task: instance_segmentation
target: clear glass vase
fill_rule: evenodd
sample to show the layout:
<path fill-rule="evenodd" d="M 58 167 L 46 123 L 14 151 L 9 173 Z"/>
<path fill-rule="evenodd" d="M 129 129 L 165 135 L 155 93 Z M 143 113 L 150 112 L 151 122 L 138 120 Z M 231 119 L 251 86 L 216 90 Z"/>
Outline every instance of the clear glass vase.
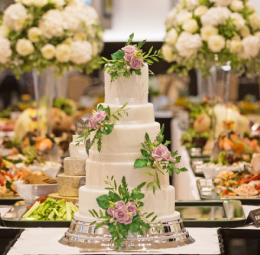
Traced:
<path fill-rule="evenodd" d="M 64 73 L 63 75 L 56 78 L 55 81 L 55 93 L 54 97 L 57 98 L 67 98 L 68 88 L 68 73 Z"/>

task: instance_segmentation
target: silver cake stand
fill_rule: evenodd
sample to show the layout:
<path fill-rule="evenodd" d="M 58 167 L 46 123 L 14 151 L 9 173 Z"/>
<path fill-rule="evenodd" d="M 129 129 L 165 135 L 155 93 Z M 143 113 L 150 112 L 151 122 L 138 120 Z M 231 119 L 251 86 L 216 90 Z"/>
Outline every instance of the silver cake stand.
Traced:
<path fill-rule="evenodd" d="M 155 223 L 152 227 L 147 234 L 143 235 L 135 234 L 129 234 L 127 240 L 123 242 L 121 251 L 136 251 L 145 251 L 169 248 L 175 248 L 185 246 L 194 243 L 195 241 L 189 234 L 189 233 L 184 227 L 182 220 L 180 219 L 173 221 L 159 224 L 163 227 L 158 231 Z M 73 219 L 70 228 L 66 232 L 59 242 L 64 245 L 81 248 L 81 252 L 99 252 L 114 251 L 114 245 L 110 241 L 111 237 L 108 231 L 106 226 L 102 227 L 95 231 L 95 225 L 90 226 L 90 223 Z"/>

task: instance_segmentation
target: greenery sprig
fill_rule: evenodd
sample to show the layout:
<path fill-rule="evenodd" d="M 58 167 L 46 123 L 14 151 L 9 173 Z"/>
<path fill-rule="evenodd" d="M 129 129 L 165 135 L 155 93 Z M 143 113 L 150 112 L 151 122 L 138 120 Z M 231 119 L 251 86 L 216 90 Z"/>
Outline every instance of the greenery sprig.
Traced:
<path fill-rule="evenodd" d="M 112 59 L 113 60 L 109 60 L 102 56 L 103 61 L 97 63 L 102 64 L 108 64 L 104 68 L 104 72 L 107 70 L 111 77 L 111 82 L 115 81 L 118 78 L 122 76 L 128 78 L 134 73 L 141 76 L 141 67 L 146 63 L 151 66 L 154 62 L 154 61 L 159 62 L 158 58 L 165 58 L 161 54 L 161 50 L 156 50 L 152 55 L 153 46 L 149 49 L 148 53 L 142 51 L 141 48 L 146 42 L 146 39 L 136 44 L 131 45 L 132 41 L 134 37 L 134 32 L 129 37 L 128 42 L 127 40 L 126 46 L 133 46 L 136 50 L 131 56 L 125 51 L 123 49 L 119 50 L 111 55 Z M 139 58 L 138 65 L 137 65 L 132 62 L 134 59 Z M 149 71 L 150 74 L 154 74 L 150 69 Z M 128 58 L 125 56 L 128 55 Z"/>
<path fill-rule="evenodd" d="M 90 123 L 92 119 L 97 112 L 93 110 L 92 113 L 93 114 L 89 121 L 89 124 L 90 127 L 84 131 L 82 135 L 78 137 L 79 141 L 78 139 L 76 145 L 78 147 L 81 142 L 85 142 L 89 136 L 91 132 L 96 132 L 94 137 L 90 143 L 88 147 L 89 150 L 97 140 L 98 150 L 100 153 L 102 146 L 102 139 L 103 135 L 110 135 L 114 128 L 114 124 L 112 123 L 112 119 L 117 120 L 118 120 L 123 117 L 122 114 L 124 114 L 128 117 L 128 112 L 127 112 L 130 108 L 127 109 L 126 107 L 129 103 L 126 103 L 116 111 L 115 112 L 111 114 L 111 110 L 109 106 L 105 108 L 101 103 L 98 107 L 98 111 L 101 111 L 106 113 L 106 115 L 104 119 L 100 122 L 95 122 L 96 126 L 96 128 L 91 128 Z"/>
<path fill-rule="evenodd" d="M 149 168 L 155 170 L 154 174 L 147 172 L 142 173 L 144 174 L 153 177 L 153 181 L 147 184 L 147 188 L 153 187 L 153 192 L 155 195 L 156 188 L 156 184 L 159 189 L 161 189 L 160 181 L 158 172 L 164 175 L 165 170 L 171 177 L 174 172 L 178 174 L 181 172 L 189 171 L 185 168 L 175 168 L 175 164 L 179 163 L 181 159 L 181 156 L 177 156 L 178 151 L 170 153 L 167 148 L 167 146 L 172 142 L 166 141 L 163 145 L 164 137 L 164 124 L 162 127 L 156 138 L 156 140 L 152 143 L 149 136 L 146 132 L 145 137 L 145 141 L 142 145 L 141 153 L 144 159 L 136 159 L 134 165 L 134 169 L 143 168 Z M 153 155 L 155 151 L 160 145 L 165 152 L 170 154 L 171 160 L 164 158 L 160 160 L 156 160 Z"/>
<path fill-rule="evenodd" d="M 114 243 L 114 247 L 118 250 L 122 248 L 122 242 L 127 239 L 128 233 L 138 233 L 142 235 L 148 232 L 151 227 L 151 222 L 154 222 L 158 216 L 154 216 L 154 212 L 148 214 L 141 211 L 141 207 L 145 204 L 141 201 L 145 196 L 140 190 L 147 184 L 144 182 L 139 185 L 131 191 L 129 191 L 125 176 L 124 175 L 119 186 L 118 185 L 113 176 L 110 179 L 107 175 L 107 179 L 104 183 L 108 185 L 105 189 L 109 191 L 108 195 L 104 195 L 100 196 L 96 199 L 99 207 L 105 211 L 100 210 L 99 213 L 94 209 L 89 211 L 94 218 L 98 218 L 89 225 L 94 225 L 96 230 L 100 228 L 100 227 L 107 226 L 108 230 L 111 235 L 111 239 L 110 241 Z M 121 223 L 117 221 L 116 215 L 112 216 L 108 210 L 118 210 L 116 202 L 124 203 L 126 207 L 122 210 L 127 210 L 127 206 L 129 203 L 134 204 L 137 210 L 136 214 L 133 218 L 131 212 L 128 212 L 129 217 L 132 217 L 129 223 Z M 157 222 L 155 228 L 157 230 L 161 228 L 160 222 Z"/>

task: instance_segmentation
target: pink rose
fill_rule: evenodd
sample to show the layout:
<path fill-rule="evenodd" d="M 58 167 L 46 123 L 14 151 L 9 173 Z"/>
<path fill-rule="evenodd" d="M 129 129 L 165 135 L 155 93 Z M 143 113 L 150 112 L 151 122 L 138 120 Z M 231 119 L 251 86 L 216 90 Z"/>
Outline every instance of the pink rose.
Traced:
<path fill-rule="evenodd" d="M 132 221 L 132 217 L 127 214 L 129 212 L 125 209 L 127 208 L 123 208 L 121 209 L 117 209 L 115 212 L 114 216 L 119 223 L 122 223 L 126 225 L 126 224 L 130 224 Z"/>
<path fill-rule="evenodd" d="M 125 202 L 123 201 L 119 201 L 115 203 L 115 207 L 118 209 L 122 209 L 125 208 Z"/>
<path fill-rule="evenodd" d="M 130 62 L 132 57 L 133 57 L 133 54 L 129 54 L 127 52 L 124 56 L 124 58 L 125 60 Z"/>
<path fill-rule="evenodd" d="M 136 69 L 141 69 L 143 62 L 143 60 L 137 57 L 132 57 L 130 61 L 130 64 L 131 68 Z"/>
<path fill-rule="evenodd" d="M 152 157 L 157 161 L 161 161 L 162 160 L 166 158 L 164 157 L 169 157 L 169 153 L 168 155 L 169 152 L 168 148 L 162 144 L 158 145 L 160 146 L 154 148 L 152 153 Z"/>
<path fill-rule="evenodd" d="M 129 210 L 127 211 L 131 213 L 132 217 L 136 216 L 137 214 L 137 209 L 136 205 L 132 202 L 130 202 L 126 205 L 126 209 Z"/>
<path fill-rule="evenodd" d="M 94 120 L 93 116 L 92 115 L 89 121 L 89 126 L 90 130 L 93 129 L 97 129 L 98 127 L 95 121 Z"/>
<path fill-rule="evenodd" d="M 137 48 L 131 45 L 129 45 L 122 48 L 122 49 L 125 53 L 129 54 L 134 55 L 137 50 Z"/>
<path fill-rule="evenodd" d="M 164 159 L 168 161 L 171 161 L 172 159 L 170 151 L 169 150 L 166 152 L 165 153 Z"/>
<path fill-rule="evenodd" d="M 109 207 L 107 211 L 107 213 L 113 217 L 116 217 L 114 216 L 115 214 L 116 209 L 112 207 Z"/>
<path fill-rule="evenodd" d="M 96 123 L 100 123 L 105 119 L 107 115 L 105 111 L 98 110 L 95 114 L 92 115 L 93 118 Z"/>

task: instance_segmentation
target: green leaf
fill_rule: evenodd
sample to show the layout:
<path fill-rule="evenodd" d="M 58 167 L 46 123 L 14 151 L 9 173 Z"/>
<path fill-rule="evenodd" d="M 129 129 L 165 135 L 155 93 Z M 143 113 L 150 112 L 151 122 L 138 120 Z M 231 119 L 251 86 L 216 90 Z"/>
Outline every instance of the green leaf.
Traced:
<path fill-rule="evenodd" d="M 134 165 L 134 167 L 135 169 L 140 168 L 147 167 L 147 165 L 149 161 L 148 159 L 136 159 Z"/>
<path fill-rule="evenodd" d="M 115 115 L 113 113 L 112 117 L 117 120 L 119 120 L 119 118 Z"/>
<path fill-rule="evenodd" d="M 116 52 L 111 55 L 112 59 L 115 60 L 120 60 L 124 59 L 125 52 L 121 50 L 120 50 Z"/>
<path fill-rule="evenodd" d="M 140 228 L 140 224 L 136 222 L 132 222 L 132 224 L 130 224 L 130 230 L 133 232 L 138 232 Z"/>
<path fill-rule="evenodd" d="M 112 133 L 110 132 L 112 132 L 114 128 L 114 124 L 106 124 L 104 127 L 103 133 L 104 135 L 108 135 Z"/>
<path fill-rule="evenodd" d="M 103 105 L 101 104 L 99 104 L 97 109 L 103 111 L 104 109 Z"/>
<path fill-rule="evenodd" d="M 146 182 L 143 182 L 137 186 L 136 189 L 140 191 L 144 186 L 145 186 Z"/>
<path fill-rule="evenodd" d="M 114 179 L 114 185 L 116 191 L 117 189 L 117 184 L 115 180 Z"/>
<path fill-rule="evenodd" d="M 97 221 L 93 221 L 90 225 L 90 226 L 95 224 L 96 222 Z"/>
<path fill-rule="evenodd" d="M 102 57 L 102 59 L 109 63 L 110 61 L 104 57 Z"/>
<path fill-rule="evenodd" d="M 128 102 L 124 104 L 121 108 L 122 109 L 124 109 L 128 104 Z"/>
<path fill-rule="evenodd" d="M 109 226 L 108 229 L 109 232 L 113 232 L 116 231 L 116 226 L 112 224 L 112 225 Z"/>
<path fill-rule="evenodd" d="M 152 57 L 150 58 L 157 62 L 159 62 L 159 60 L 155 57 L 150 56 Z"/>
<path fill-rule="evenodd" d="M 147 132 L 145 135 L 145 139 L 149 144 L 151 142 L 150 138 Z"/>
<path fill-rule="evenodd" d="M 143 173 L 144 175 L 153 176 L 153 174 L 148 172 L 145 172 Z"/>
<path fill-rule="evenodd" d="M 141 49 L 141 48 L 146 42 L 146 40 L 142 40 L 144 41 L 139 42 L 137 48 L 137 49 Z"/>
<path fill-rule="evenodd" d="M 140 194 L 137 194 L 137 199 L 140 200 L 144 198 L 146 196 L 142 193 L 138 193 Z"/>
<path fill-rule="evenodd" d="M 153 222 L 154 222 L 157 217 L 158 216 L 154 216 L 152 220 L 150 221 Z"/>
<path fill-rule="evenodd" d="M 138 201 L 137 204 L 138 207 L 140 207 L 144 206 L 144 203 L 140 201 Z"/>
<path fill-rule="evenodd" d="M 150 182 L 147 186 L 147 188 L 151 187 L 152 186 L 154 182 Z"/>
<path fill-rule="evenodd" d="M 141 69 L 135 69 L 136 76 L 137 75 L 141 75 Z"/>
<path fill-rule="evenodd" d="M 93 217 L 95 218 L 95 217 L 94 213 L 90 210 L 88 210 Z"/>
<path fill-rule="evenodd" d="M 145 217 L 147 218 L 151 217 L 154 213 L 155 212 L 153 212 L 149 214 Z"/>
<path fill-rule="evenodd" d="M 100 216 L 103 217 L 104 216 L 102 211 L 100 209 L 99 213 L 100 211 Z"/>
<path fill-rule="evenodd" d="M 143 149 L 141 149 L 141 152 L 144 157 L 148 157 L 147 151 Z"/>
<path fill-rule="evenodd" d="M 128 42 L 127 40 L 126 46 L 131 44 L 134 37 L 134 33 L 132 33 L 129 37 Z"/>
<path fill-rule="evenodd" d="M 108 105 L 107 110 L 107 114 L 109 118 L 111 114 L 110 110 L 110 107 Z"/>
<path fill-rule="evenodd" d="M 156 181 L 157 185 L 159 188 L 160 189 L 161 189 L 160 185 L 160 181 L 158 175 L 158 173 L 156 173 Z"/>
<path fill-rule="evenodd" d="M 155 189 L 156 191 L 154 184 L 153 186 L 153 194 L 155 194 Z"/>
<path fill-rule="evenodd" d="M 102 222 L 98 224 L 95 228 L 95 230 L 96 230 L 105 225 L 106 225 L 106 222 Z"/>
<path fill-rule="evenodd" d="M 118 111 L 118 116 L 122 118 L 122 116 Z"/>
<path fill-rule="evenodd" d="M 114 188 L 107 187 L 104 189 L 109 190 L 114 190 Z"/>
<path fill-rule="evenodd" d="M 99 217 L 97 212 L 93 209 L 94 210 L 92 210 L 97 217 Z"/>
<path fill-rule="evenodd" d="M 152 52 L 153 48 L 153 45 L 149 50 L 148 55 Z"/>
<path fill-rule="evenodd" d="M 138 220 L 139 218 L 140 220 L 140 216 L 139 215 L 135 215 L 137 216 L 134 216 L 132 222 L 134 222 Z"/>
<path fill-rule="evenodd" d="M 123 188 L 127 189 L 127 185 L 125 176 L 123 176 L 122 179 L 121 183 L 122 181 L 122 184 Z"/>
<path fill-rule="evenodd" d="M 110 207 L 110 203 L 111 199 L 108 195 L 103 195 L 101 196 L 100 196 L 96 199 L 99 206 L 100 207 L 105 210 L 106 210 Z"/>

